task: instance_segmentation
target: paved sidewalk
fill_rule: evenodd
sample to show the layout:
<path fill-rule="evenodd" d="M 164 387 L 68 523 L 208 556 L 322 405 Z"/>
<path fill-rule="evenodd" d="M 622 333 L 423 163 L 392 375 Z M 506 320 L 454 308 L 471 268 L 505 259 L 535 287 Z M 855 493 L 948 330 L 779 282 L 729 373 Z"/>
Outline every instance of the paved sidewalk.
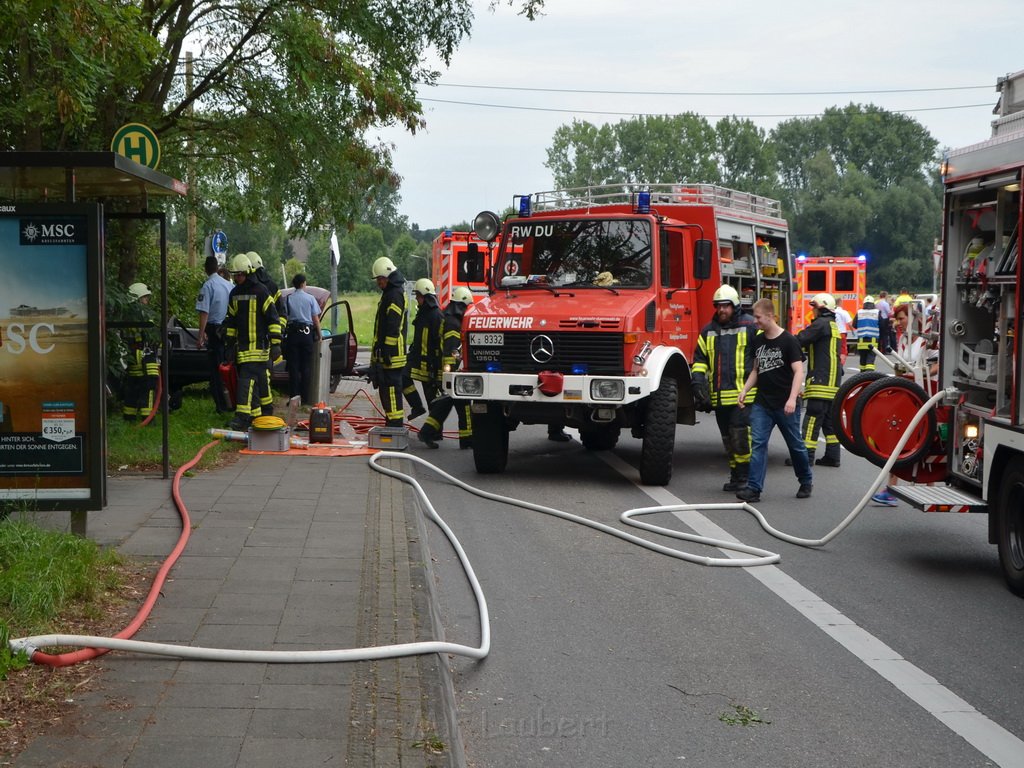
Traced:
<path fill-rule="evenodd" d="M 182 496 L 192 519 L 193 533 L 138 639 L 222 648 L 286 650 L 325 650 L 433 639 L 442 631 L 431 624 L 428 558 L 419 552 L 424 527 L 407 486 L 368 468 L 365 457 L 329 458 L 244 455 L 231 466 L 182 480 Z M 318 664 L 276 664 L 190 661 L 112 652 L 92 663 L 103 669 L 98 690 L 85 695 L 59 729 L 35 740 L 14 764 L 22 768 L 154 768 L 192 766 L 236 768 L 350 766 L 438 766 L 462 764 L 461 744 L 451 722 L 454 709 L 447 674 L 437 655 L 373 662 Z M 110 478 L 107 509 L 89 514 L 88 536 L 136 558 L 163 560 L 178 538 L 179 516 L 170 497 L 170 482 L 154 476 Z M 344 381 L 331 404 L 343 404 L 358 385 Z M 424 746 L 437 740 L 445 745 L 439 754 Z"/>

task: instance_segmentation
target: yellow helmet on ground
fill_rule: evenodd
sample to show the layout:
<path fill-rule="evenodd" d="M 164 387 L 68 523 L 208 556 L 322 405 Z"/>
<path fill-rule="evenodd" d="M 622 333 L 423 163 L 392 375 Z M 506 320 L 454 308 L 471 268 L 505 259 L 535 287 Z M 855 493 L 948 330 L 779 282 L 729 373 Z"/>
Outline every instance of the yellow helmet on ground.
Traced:
<path fill-rule="evenodd" d="M 414 291 L 419 294 L 424 296 L 429 295 L 436 295 L 435 287 L 431 280 L 425 277 L 417 280 L 415 284 Z"/>
<path fill-rule="evenodd" d="M 236 254 L 231 260 L 229 264 L 229 271 L 233 274 L 248 274 L 252 269 L 251 261 L 246 254 Z"/>
<path fill-rule="evenodd" d="M 833 312 L 836 308 L 836 302 L 833 296 L 827 293 L 819 293 L 812 298 L 811 303 L 818 308 L 823 308 Z"/>
<path fill-rule="evenodd" d="M 457 286 L 452 292 L 451 300 L 468 305 L 473 303 L 474 301 L 472 292 L 466 286 Z"/>
<path fill-rule="evenodd" d="M 728 302 L 732 303 L 734 308 L 739 307 L 740 303 L 739 295 L 735 288 L 728 284 L 724 284 L 713 294 L 713 304 Z"/>
<path fill-rule="evenodd" d="M 132 283 L 128 288 L 128 292 L 138 300 L 146 296 L 150 296 L 151 292 L 145 283 L 141 282 Z"/>
<path fill-rule="evenodd" d="M 374 279 L 382 277 L 387 277 L 397 269 L 391 259 L 385 256 L 382 256 L 375 260 L 372 266 L 372 275 Z"/>

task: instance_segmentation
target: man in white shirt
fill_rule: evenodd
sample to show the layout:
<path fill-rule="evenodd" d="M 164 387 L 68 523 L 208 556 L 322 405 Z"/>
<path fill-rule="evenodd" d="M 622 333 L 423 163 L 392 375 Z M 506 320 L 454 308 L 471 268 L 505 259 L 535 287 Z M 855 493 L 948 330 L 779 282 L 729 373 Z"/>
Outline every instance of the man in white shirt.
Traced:
<path fill-rule="evenodd" d="M 835 314 L 838 330 L 842 338 L 842 342 L 840 350 L 840 363 L 845 366 L 846 359 L 848 354 L 847 337 L 848 332 L 852 324 L 852 318 L 848 311 L 846 311 L 837 299 L 836 304 Z"/>
<path fill-rule="evenodd" d="M 199 314 L 199 329 L 196 346 L 201 349 L 206 345 L 208 358 L 210 391 L 218 413 L 228 413 L 232 411 L 226 391 L 221 380 L 219 368 L 220 364 L 225 361 L 225 343 L 222 328 L 227 310 L 232 284 L 218 273 L 219 264 L 215 256 L 207 256 L 204 266 L 207 278 L 200 290 L 195 307 Z"/>

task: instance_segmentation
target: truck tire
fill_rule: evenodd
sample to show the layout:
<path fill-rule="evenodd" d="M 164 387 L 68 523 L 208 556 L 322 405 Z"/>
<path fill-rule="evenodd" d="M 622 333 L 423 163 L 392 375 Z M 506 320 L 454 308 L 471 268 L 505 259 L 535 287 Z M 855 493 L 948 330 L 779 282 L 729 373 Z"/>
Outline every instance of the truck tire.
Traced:
<path fill-rule="evenodd" d="M 865 371 L 856 374 L 845 381 L 839 388 L 831 406 L 831 412 L 832 422 L 841 445 L 849 452 L 859 455 L 853 436 L 852 425 L 852 414 L 858 397 L 868 385 L 886 375 L 877 371 Z"/>
<path fill-rule="evenodd" d="M 1024 456 L 1016 456 L 1007 465 L 1003 475 L 998 494 L 998 506 L 989 513 L 998 515 L 995 527 L 997 531 L 997 544 L 1000 564 L 1009 589 L 1017 595 L 1024 597 Z"/>
<path fill-rule="evenodd" d="M 498 474 L 506 469 L 508 455 L 509 429 L 500 408 L 490 404 L 486 413 L 472 415 L 473 434 L 472 445 L 475 466 L 478 473 L 485 474 Z"/>
<path fill-rule="evenodd" d="M 877 466 L 884 466 L 889 459 L 906 426 L 928 398 L 923 389 L 911 380 L 896 376 L 887 376 L 871 384 L 857 397 L 852 416 L 852 428 L 855 446 L 859 454 Z M 916 428 L 914 434 L 904 447 L 893 468 L 909 467 L 928 455 L 937 434 L 935 411 L 933 407 Z"/>
<path fill-rule="evenodd" d="M 645 485 L 668 485 L 672 475 L 678 395 L 678 382 L 670 376 L 664 376 L 660 385 L 649 397 L 646 410 L 644 434 L 641 453 L 640 470 L 641 483 Z"/>
<path fill-rule="evenodd" d="M 582 428 L 580 430 L 580 435 L 581 441 L 585 449 L 592 451 L 604 451 L 613 449 L 617 444 L 620 434 L 620 427 L 615 425 L 603 425 L 601 426 Z"/>

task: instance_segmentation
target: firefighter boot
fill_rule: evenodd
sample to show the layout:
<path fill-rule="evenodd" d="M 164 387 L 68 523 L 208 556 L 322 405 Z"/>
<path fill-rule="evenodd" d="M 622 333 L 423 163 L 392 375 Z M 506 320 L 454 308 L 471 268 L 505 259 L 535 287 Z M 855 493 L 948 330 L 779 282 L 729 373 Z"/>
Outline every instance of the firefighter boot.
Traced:
<path fill-rule="evenodd" d="M 749 472 L 749 463 L 738 464 L 731 469 L 730 474 L 730 480 L 723 485 L 723 491 L 735 492 L 747 487 Z"/>
<path fill-rule="evenodd" d="M 409 422 L 426 413 L 421 396 L 413 384 L 411 388 L 407 388 L 402 392 L 406 402 L 410 407 Z"/>
<path fill-rule="evenodd" d="M 838 443 L 826 444 L 826 449 L 824 457 L 813 462 L 814 466 L 840 467 L 840 447 Z"/>

